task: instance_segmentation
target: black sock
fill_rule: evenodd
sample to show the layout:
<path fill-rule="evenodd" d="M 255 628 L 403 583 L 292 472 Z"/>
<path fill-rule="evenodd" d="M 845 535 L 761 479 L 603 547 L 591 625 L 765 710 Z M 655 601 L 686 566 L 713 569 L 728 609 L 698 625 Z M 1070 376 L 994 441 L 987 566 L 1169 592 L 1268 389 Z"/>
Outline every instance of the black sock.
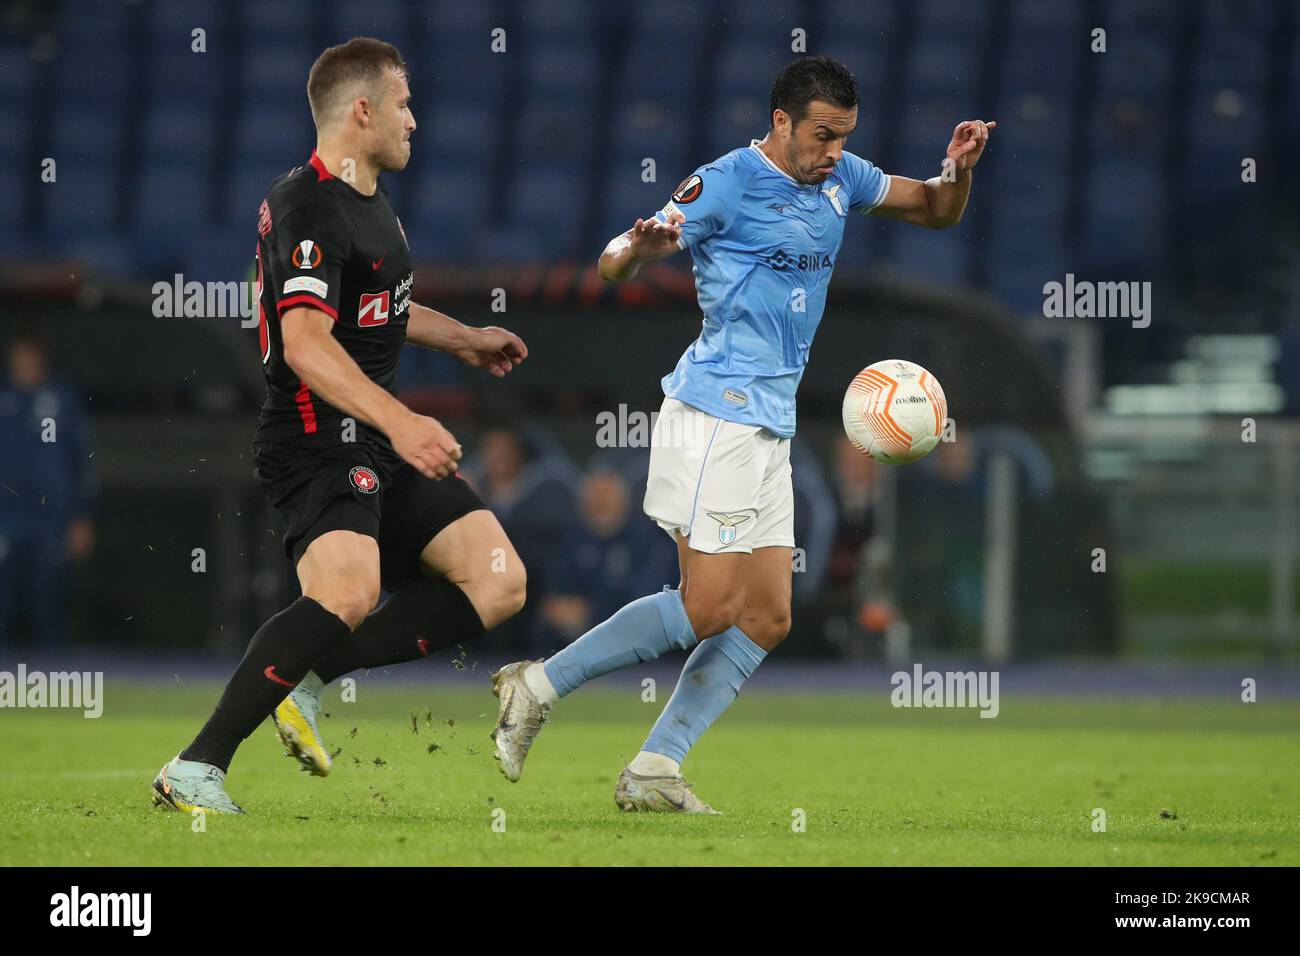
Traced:
<path fill-rule="evenodd" d="M 360 668 L 372 668 L 415 660 L 442 649 L 471 641 L 484 633 L 484 626 L 468 597 L 459 587 L 440 576 L 413 581 L 395 591 L 379 609 L 370 615 L 346 641 L 325 653 L 311 668 L 326 685 L 337 678 Z"/>
<path fill-rule="evenodd" d="M 259 726 L 307 673 L 312 662 L 342 643 L 351 631 L 343 620 L 314 600 L 304 596 L 267 621 L 255 634 L 241 662 L 227 684 L 212 716 L 189 747 L 181 753 L 181 759 L 211 763 L 226 772 L 239 744 Z"/>

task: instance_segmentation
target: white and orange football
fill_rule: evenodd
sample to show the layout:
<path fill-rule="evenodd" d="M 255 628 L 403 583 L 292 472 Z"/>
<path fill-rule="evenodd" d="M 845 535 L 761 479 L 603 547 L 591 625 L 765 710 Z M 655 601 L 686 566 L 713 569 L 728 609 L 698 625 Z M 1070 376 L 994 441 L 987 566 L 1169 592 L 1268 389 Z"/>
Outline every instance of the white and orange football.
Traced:
<path fill-rule="evenodd" d="M 920 365 L 904 360 L 885 360 L 868 366 L 854 378 L 845 395 L 842 407 L 843 427 L 854 447 L 876 460 L 888 464 L 906 464 L 924 457 L 939 443 L 947 416 L 947 405 L 943 390 L 936 378 Z"/>

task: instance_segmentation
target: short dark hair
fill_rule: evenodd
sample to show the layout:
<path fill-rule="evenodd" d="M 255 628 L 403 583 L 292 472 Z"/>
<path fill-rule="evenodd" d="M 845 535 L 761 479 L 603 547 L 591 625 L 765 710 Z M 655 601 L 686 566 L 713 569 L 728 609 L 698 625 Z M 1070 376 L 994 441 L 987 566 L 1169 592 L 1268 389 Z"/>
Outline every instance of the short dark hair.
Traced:
<path fill-rule="evenodd" d="M 309 73 L 307 91 L 313 118 L 318 128 L 337 104 L 336 97 L 358 83 L 377 89 L 386 69 L 392 68 L 404 75 L 407 71 L 406 64 L 399 50 L 389 43 L 370 37 L 356 37 L 343 44 L 327 48 L 316 60 Z"/>
<path fill-rule="evenodd" d="M 808 105 L 816 100 L 847 110 L 858 106 L 859 96 L 856 80 L 849 69 L 836 60 L 821 55 L 795 60 L 783 68 L 773 82 L 770 95 L 769 122 L 775 110 L 780 109 L 791 116 L 793 123 L 797 124 L 806 114 Z"/>

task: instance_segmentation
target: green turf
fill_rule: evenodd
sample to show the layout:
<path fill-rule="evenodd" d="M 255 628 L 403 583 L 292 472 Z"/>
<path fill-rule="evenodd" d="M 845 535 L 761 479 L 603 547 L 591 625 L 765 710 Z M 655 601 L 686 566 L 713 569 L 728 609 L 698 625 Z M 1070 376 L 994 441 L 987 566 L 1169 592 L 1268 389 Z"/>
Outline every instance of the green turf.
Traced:
<path fill-rule="evenodd" d="M 210 817 L 199 834 L 188 816 L 149 807 L 147 787 L 158 767 L 192 736 L 217 693 L 214 685 L 108 687 L 104 717 L 92 721 L 60 711 L 0 711 L 0 864 L 411 864 L 979 864 L 1300 865 L 1300 703 L 1003 699 L 1000 717 L 981 720 L 974 711 L 894 710 L 884 696 L 746 694 L 705 738 L 686 765 L 698 793 L 726 814 L 712 819 L 622 814 L 612 804 L 614 777 L 639 745 L 659 706 L 640 701 L 639 692 L 590 687 L 562 703 L 543 733 L 521 783 L 510 785 L 498 774 L 487 735 L 496 702 L 489 694 L 372 686 L 362 678 L 358 704 L 327 697 L 326 735 L 342 752 L 330 779 L 309 778 L 282 755 L 268 723 L 245 744 L 233 767 L 229 791 L 251 813 L 241 818 Z M 1092 809 L 1107 812 L 1107 832 L 1092 832 Z M 792 832 L 793 809 L 806 813 L 806 832 Z M 493 810 L 505 810 L 505 832 L 493 832 Z"/>

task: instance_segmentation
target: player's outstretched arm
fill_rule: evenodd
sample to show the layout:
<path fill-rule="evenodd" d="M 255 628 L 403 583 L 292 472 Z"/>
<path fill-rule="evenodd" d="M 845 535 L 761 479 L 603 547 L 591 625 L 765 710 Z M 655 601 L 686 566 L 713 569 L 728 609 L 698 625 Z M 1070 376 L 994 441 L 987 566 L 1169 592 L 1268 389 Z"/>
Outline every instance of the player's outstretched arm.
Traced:
<path fill-rule="evenodd" d="M 642 264 L 666 257 L 679 250 L 678 242 L 681 236 L 681 224 L 686 219 L 679 211 L 669 214 L 669 222 L 661 222 L 653 218 L 646 220 L 638 219 L 632 228 L 611 240 L 599 258 L 598 270 L 600 277 L 608 281 L 625 281 L 635 276 Z"/>
<path fill-rule="evenodd" d="M 956 127 L 947 151 L 951 175 L 935 177 L 924 182 L 900 176 L 892 176 L 889 189 L 883 201 L 873 210 L 873 214 L 931 228 L 946 228 L 960 222 L 969 197 L 971 185 L 971 171 L 981 155 L 988 139 L 988 132 L 998 124 L 992 121 L 973 120 L 963 122 Z"/>
<path fill-rule="evenodd" d="M 309 389 L 352 417 L 378 428 L 387 435 L 400 456 L 428 478 L 444 478 L 455 472 L 461 455 L 460 445 L 436 419 L 414 413 L 366 375 L 333 336 L 331 317 L 316 309 L 301 307 L 288 310 L 281 318 L 284 359 Z"/>
<path fill-rule="evenodd" d="M 411 302 L 406 331 L 407 342 L 453 354 L 469 365 L 487 370 L 496 377 L 503 377 L 527 358 L 528 350 L 521 338 L 508 330 L 496 326 L 479 328 L 465 325 L 442 312 Z"/>

